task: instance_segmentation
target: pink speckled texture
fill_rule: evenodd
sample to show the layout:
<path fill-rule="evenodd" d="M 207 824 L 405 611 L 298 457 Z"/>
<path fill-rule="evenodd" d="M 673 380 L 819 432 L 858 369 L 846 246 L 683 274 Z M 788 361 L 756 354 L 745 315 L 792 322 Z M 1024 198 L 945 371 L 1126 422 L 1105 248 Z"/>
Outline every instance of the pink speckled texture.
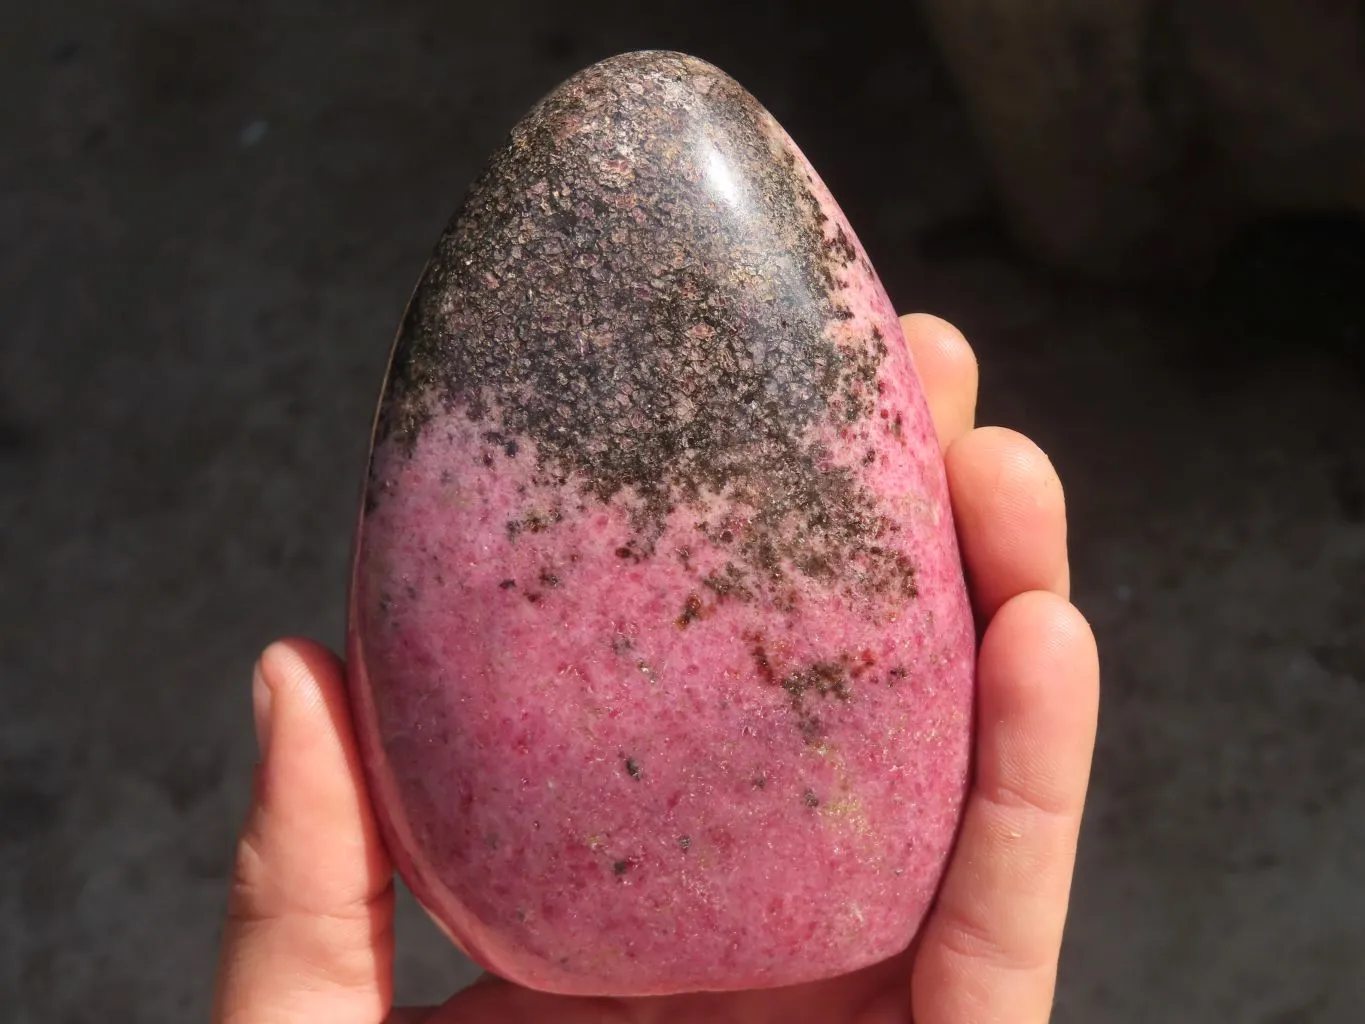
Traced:
<path fill-rule="evenodd" d="M 824 238 L 852 248 L 832 292 L 850 315 L 830 322 L 825 336 L 842 350 L 878 331 L 888 349 L 878 368 L 876 409 L 854 423 L 830 416 L 804 428 L 832 465 L 856 474 L 898 529 L 898 542 L 914 561 L 914 595 L 862 600 L 817 578 L 797 577 L 783 601 L 732 600 L 697 583 L 723 575 L 729 553 L 713 539 L 745 531 L 745 508 L 714 493 L 668 511 L 649 557 L 639 557 L 631 493 L 588 502 L 574 473 L 547 482 L 525 440 L 516 458 L 486 458 L 488 423 L 434 399 L 411 446 L 380 438 L 372 457 L 384 494 L 361 519 L 352 591 L 349 669 L 371 792 L 399 870 L 430 913 L 471 956 L 496 973 L 533 987 L 566 993 L 643 994 L 785 985 L 850 971 L 906 949 L 934 895 L 957 829 L 969 773 L 975 638 L 935 432 L 893 309 L 844 216 L 818 177 L 783 134 L 820 207 Z M 804 692 L 799 715 L 788 680 L 804 667 L 841 659 L 840 693 Z"/>

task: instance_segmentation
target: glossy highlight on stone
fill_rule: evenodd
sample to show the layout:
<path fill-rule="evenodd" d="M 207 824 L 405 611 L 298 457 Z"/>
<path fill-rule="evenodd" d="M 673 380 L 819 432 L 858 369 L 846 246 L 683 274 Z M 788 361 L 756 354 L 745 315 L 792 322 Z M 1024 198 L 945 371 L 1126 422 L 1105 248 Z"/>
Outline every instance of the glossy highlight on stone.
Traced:
<path fill-rule="evenodd" d="M 619 55 L 577 74 L 533 108 L 494 156 L 442 238 L 408 308 L 394 352 L 377 419 L 351 588 L 349 662 L 354 708 L 374 803 L 399 871 L 435 920 L 484 967 L 521 984 L 564 993 L 628 995 L 786 985 L 844 973 L 903 951 L 923 921 L 955 836 L 968 779 L 976 644 L 937 441 L 894 311 L 851 227 L 794 143 L 753 97 L 712 65 L 678 53 Z"/>

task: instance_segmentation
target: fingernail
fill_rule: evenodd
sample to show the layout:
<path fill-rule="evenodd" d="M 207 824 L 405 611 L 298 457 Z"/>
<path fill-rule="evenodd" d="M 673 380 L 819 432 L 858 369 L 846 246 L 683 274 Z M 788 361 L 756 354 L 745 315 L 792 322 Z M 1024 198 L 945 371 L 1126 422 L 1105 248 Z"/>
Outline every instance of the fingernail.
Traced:
<path fill-rule="evenodd" d="M 253 672 L 252 697 L 253 715 L 260 760 L 264 762 L 268 753 L 271 725 L 271 709 L 273 697 L 272 692 L 264 677 L 259 661 Z"/>

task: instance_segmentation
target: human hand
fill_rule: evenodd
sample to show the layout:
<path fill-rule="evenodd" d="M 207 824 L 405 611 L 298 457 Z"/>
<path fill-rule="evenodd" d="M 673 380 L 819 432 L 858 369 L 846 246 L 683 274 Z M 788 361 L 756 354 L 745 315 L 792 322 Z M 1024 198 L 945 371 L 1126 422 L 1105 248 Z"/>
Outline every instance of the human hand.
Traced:
<path fill-rule="evenodd" d="M 393 870 L 372 815 L 349 713 L 342 664 L 331 652 L 304 640 L 280 641 L 265 651 L 257 667 L 252 696 L 262 751 L 252 808 L 240 842 L 222 950 L 214 1019 L 219 1024 L 485 1024 L 612 1022 L 616 1024 L 803 1024 L 892 1024 L 1042 1024 L 1049 1019 L 1095 732 L 1098 700 L 1098 657 L 1088 624 L 1070 603 L 1065 514 L 1060 482 L 1045 455 L 1022 435 L 996 428 L 974 428 L 978 367 L 960 333 L 932 316 L 907 316 L 902 321 L 944 448 L 955 517 L 981 633 L 975 776 L 960 835 L 933 911 L 911 949 L 883 963 L 839 978 L 785 989 L 634 999 L 591 999 L 546 995 L 487 976 L 439 1008 L 392 1010 Z"/>

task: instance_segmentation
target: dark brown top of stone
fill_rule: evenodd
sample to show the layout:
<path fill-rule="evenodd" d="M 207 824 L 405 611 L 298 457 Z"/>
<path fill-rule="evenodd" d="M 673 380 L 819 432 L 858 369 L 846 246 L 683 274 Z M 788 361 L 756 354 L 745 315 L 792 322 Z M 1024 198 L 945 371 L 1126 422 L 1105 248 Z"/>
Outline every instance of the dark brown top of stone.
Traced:
<path fill-rule="evenodd" d="M 638 536 L 631 550 L 648 557 L 668 512 L 711 495 L 742 511 L 733 525 L 705 527 L 709 542 L 728 548 L 738 568 L 726 586 L 730 594 L 774 593 L 789 572 L 856 583 L 855 589 L 913 593 L 913 569 L 889 541 L 894 528 L 852 468 L 834 464 L 810 431 L 822 421 L 872 440 L 878 407 L 877 375 L 887 346 L 874 326 L 853 345 L 837 345 L 826 328 L 852 316 L 839 301 L 838 275 L 855 268 L 856 250 L 843 231 L 830 232 L 808 176 L 770 115 L 737 83 L 706 62 L 671 52 L 639 52 L 612 58 L 575 75 L 531 110 L 492 159 L 440 242 L 411 304 L 395 354 L 377 438 L 406 451 L 426 425 L 431 399 L 482 424 L 490 458 L 535 458 L 544 483 L 578 479 L 593 500 L 629 502 Z"/>

